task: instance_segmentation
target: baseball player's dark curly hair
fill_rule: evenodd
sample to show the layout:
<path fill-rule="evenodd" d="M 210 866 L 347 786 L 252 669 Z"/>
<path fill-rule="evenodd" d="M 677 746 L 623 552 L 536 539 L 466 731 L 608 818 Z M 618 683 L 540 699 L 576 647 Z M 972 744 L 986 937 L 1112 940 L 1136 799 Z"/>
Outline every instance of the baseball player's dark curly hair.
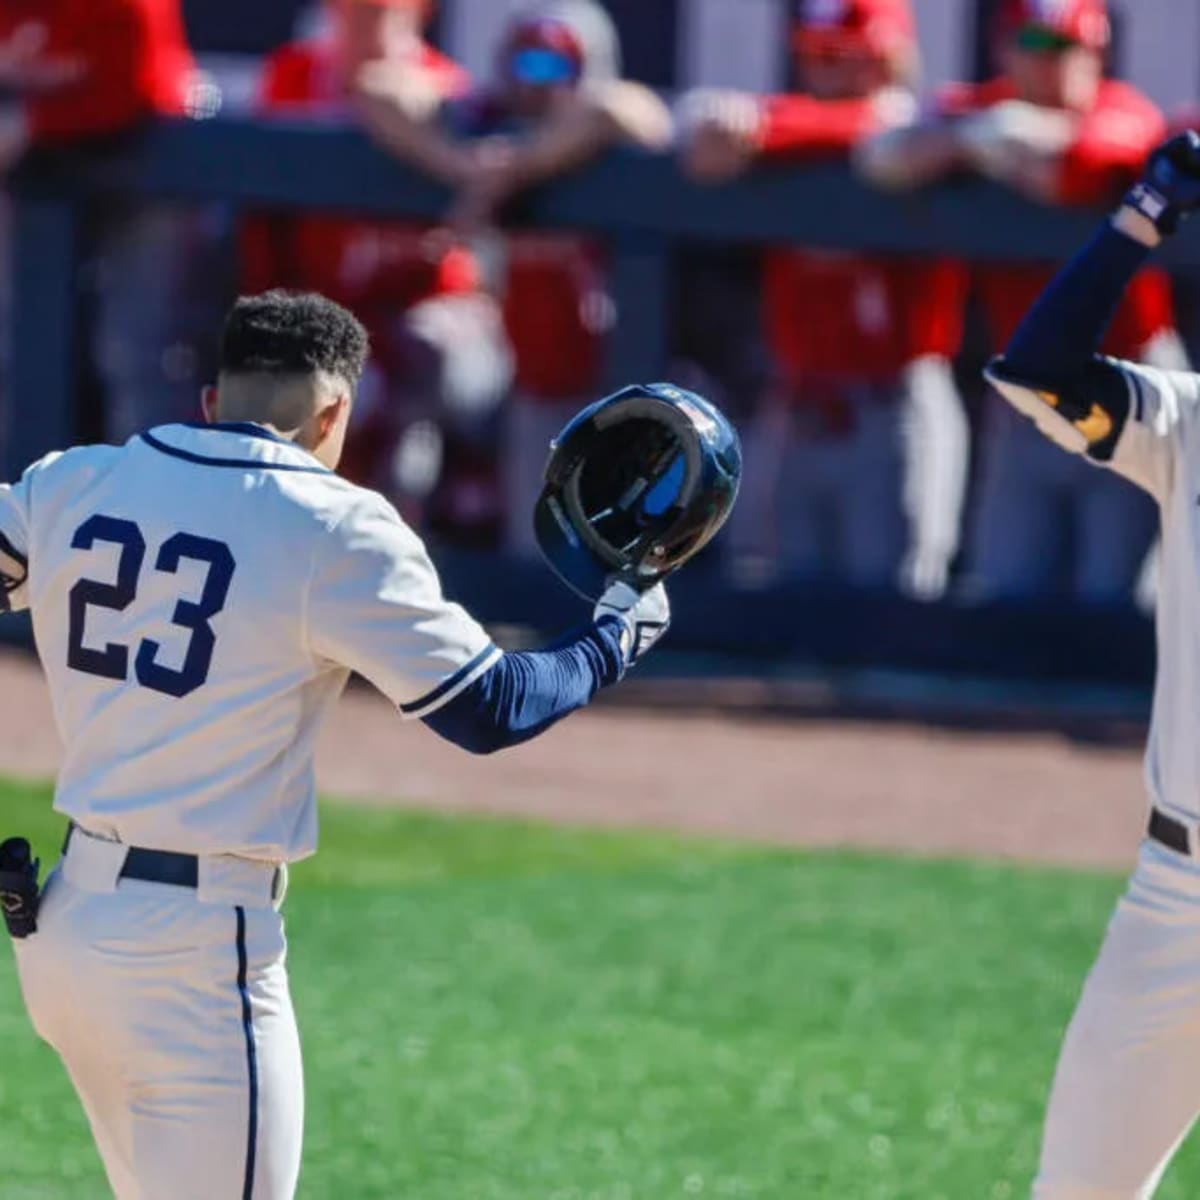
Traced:
<path fill-rule="evenodd" d="M 239 297 L 226 317 L 221 339 L 220 366 L 222 374 L 304 375 L 320 371 L 339 377 L 354 385 L 361 379 L 369 351 L 369 338 L 362 324 L 345 308 L 319 294 L 274 290 L 258 295 Z"/>

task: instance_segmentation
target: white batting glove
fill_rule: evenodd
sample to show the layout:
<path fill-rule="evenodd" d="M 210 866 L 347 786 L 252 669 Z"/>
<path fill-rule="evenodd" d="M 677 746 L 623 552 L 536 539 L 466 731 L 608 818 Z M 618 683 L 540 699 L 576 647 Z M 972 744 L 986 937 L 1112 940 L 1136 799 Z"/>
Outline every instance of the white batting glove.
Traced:
<path fill-rule="evenodd" d="M 627 666 L 631 666 L 653 647 L 666 632 L 670 623 L 670 607 L 665 587 L 660 583 L 648 590 L 640 593 L 626 582 L 613 580 L 600 598 L 594 611 L 594 620 L 598 622 L 605 617 L 617 617 L 624 627 L 621 637 L 621 644 Z"/>

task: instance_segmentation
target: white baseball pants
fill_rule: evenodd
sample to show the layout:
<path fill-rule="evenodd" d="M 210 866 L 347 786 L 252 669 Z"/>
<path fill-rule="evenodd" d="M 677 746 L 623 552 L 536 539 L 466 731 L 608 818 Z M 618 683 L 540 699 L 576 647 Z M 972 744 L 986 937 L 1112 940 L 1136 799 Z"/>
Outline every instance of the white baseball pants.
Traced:
<path fill-rule="evenodd" d="M 1034 1200 L 1147 1200 L 1152 1196 L 1173 1154 L 1200 1112 L 1200 862 L 1147 840 L 1125 895 L 1118 904 L 1098 958 L 1088 977 L 1063 1044 L 1048 1107 L 1039 1173 L 1033 1189 Z"/>
<path fill-rule="evenodd" d="M 118 879 L 126 848 L 77 834 L 47 885 L 36 934 L 13 943 L 26 1006 L 37 1032 L 59 1053 L 83 1104 L 116 1200 L 292 1200 L 300 1165 L 303 1101 L 300 1046 L 287 981 L 283 924 L 271 901 L 271 868 L 230 858 L 201 859 L 198 889 Z"/>

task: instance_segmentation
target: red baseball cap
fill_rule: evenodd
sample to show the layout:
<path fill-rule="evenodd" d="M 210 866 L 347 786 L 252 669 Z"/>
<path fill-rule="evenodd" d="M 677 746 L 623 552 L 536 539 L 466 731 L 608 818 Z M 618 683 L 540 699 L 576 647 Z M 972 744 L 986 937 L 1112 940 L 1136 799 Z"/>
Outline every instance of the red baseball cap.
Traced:
<path fill-rule="evenodd" d="M 1006 38 L 1019 37 L 1022 32 L 1041 33 L 1097 51 L 1105 49 L 1109 42 L 1111 33 L 1105 0 L 1007 0 L 1000 13 L 1000 32 Z"/>
<path fill-rule="evenodd" d="M 844 53 L 865 53 L 881 58 L 889 58 L 894 54 L 912 49 L 916 41 L 915 23 L 909 0 L 796 0 L 793 46 L 799 54 Z"/>

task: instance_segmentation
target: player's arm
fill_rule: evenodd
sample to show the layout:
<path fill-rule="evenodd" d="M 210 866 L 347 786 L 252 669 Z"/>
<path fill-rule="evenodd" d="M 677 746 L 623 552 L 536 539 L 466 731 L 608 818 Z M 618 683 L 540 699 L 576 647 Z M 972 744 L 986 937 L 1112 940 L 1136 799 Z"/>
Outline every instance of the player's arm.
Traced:
<path fill-rule="evenodd" d="M 874 98 L 827 101 L 800 94 L 785 94 L 763 97 L 748 93 L 719 89 L 697 89 L 683 97 L 678 107 L 680 159 L 687 174 L 705 183 L 718 183 L 737 177 L 757 161 L 803 162 L 847 156 L 854 146 L 879 129 L 911 120 L 914 101 L 908 92 L 893 88 Z"/>
<path fill-rule="evenodd" d="M 669 623 L 669 610 L 662 585 L 640 596 L 624 583 L 615 583 L 598 603 L 593 623 L 563 638 L 556 646 L 542 651 L 505 653 L 477 680 L 444 705 L 422 719 L 442 737 L 473 753 L 484 754 L 517 745 L 543 732 L 565 716 L 589 703 L 599 690 L 620 680 L 626 670 L 662 636 Z"/>
<path fill-rule="evenodd" d="M 598 606 L 593 623 L 549 651 L 505 654 L 461 607 L 446 600 L 423 544 L 381 499 L 367 496 L 358 503 L 317 546 L 309 588 L 308 615 L 309 642 L 315 657 L 351 668 L 375 684 L 410 719 L 421 719 L 442 736 L 475 753 L 488 753 L 533 738 L 569 713 L 587 704 L 600 689 L 618 681 L 629 664 L 654 643 L 669 623 L 664 591 L 659 589 L 640 597 L 621 585 L 611 588 Z"/>
<path fill-rule="evenodd" d="M 933 110 L 919 121 L 891 128 L 859 145 L 854 156 L 860 171 L 877 186 L 898 189 L 915 188 L 961 171 L 969 171 L 997 180 L 1044 200 L 1051 198 L 1061 156 L 1077 134 L 1079 123 L 1074 115 L 1012 99 L 979 105 L 975 89 L 951 86 L 940 95 Z"/>
<path fill-rule="evenodd" d="M 363 66 L 351 82 L 350 96 L 368 134 L 384 149 L 442 183 L 457 187 L 469 177 L 473 159 L 471 152 L 444 129 L 440 118 L 447 98 L 444 87 L 432 73 L 414 69 L 400 73 L 385 63 L 368 63 Z"/>
<path fill-rule="evenodd" d="M 1175 230 L 1181 217 L 1200 204 L 1200 135 L 1191 132 L 1169 142 L 1152 156 L 1146 175 L 1086 247 L 1059 272 L 1017 330 L 1005 355 L 988 366 L 988 376 L 1005 398 L 1062 448 L 1108 463 L 1161 498 L 1167 489 L 1172 460 L 1171 449 L 1181 423 L 1197 404 L 1197 376 L 1152 370 L 1100 357 L 1098 347 L 1129 282 L 1162 238 Z"/>
<path fill-rule="evenodd" d="M 555 113 L 528 137 L 510 142 L 510 157 L 504 165 L 503 193 L 509 195 L 580 167 L 615 145 L 623 145 L 650 151 L 665 151 L 674 136 L 673 118 L 665 103 L 650 89 L 635 81 L 611 80 L 583 86 L 574 95 L 566 97 Z"/>
<path fill-rule="evenodd" d="M 878 187 L 899 190 L 913 189 L 943 178 L 970 165 L 961 130 L 962 119 L 933 114 L 914 123 L 892 127 L 862 141 L 854 149 L 854 163 L 862 175 Z"/>

